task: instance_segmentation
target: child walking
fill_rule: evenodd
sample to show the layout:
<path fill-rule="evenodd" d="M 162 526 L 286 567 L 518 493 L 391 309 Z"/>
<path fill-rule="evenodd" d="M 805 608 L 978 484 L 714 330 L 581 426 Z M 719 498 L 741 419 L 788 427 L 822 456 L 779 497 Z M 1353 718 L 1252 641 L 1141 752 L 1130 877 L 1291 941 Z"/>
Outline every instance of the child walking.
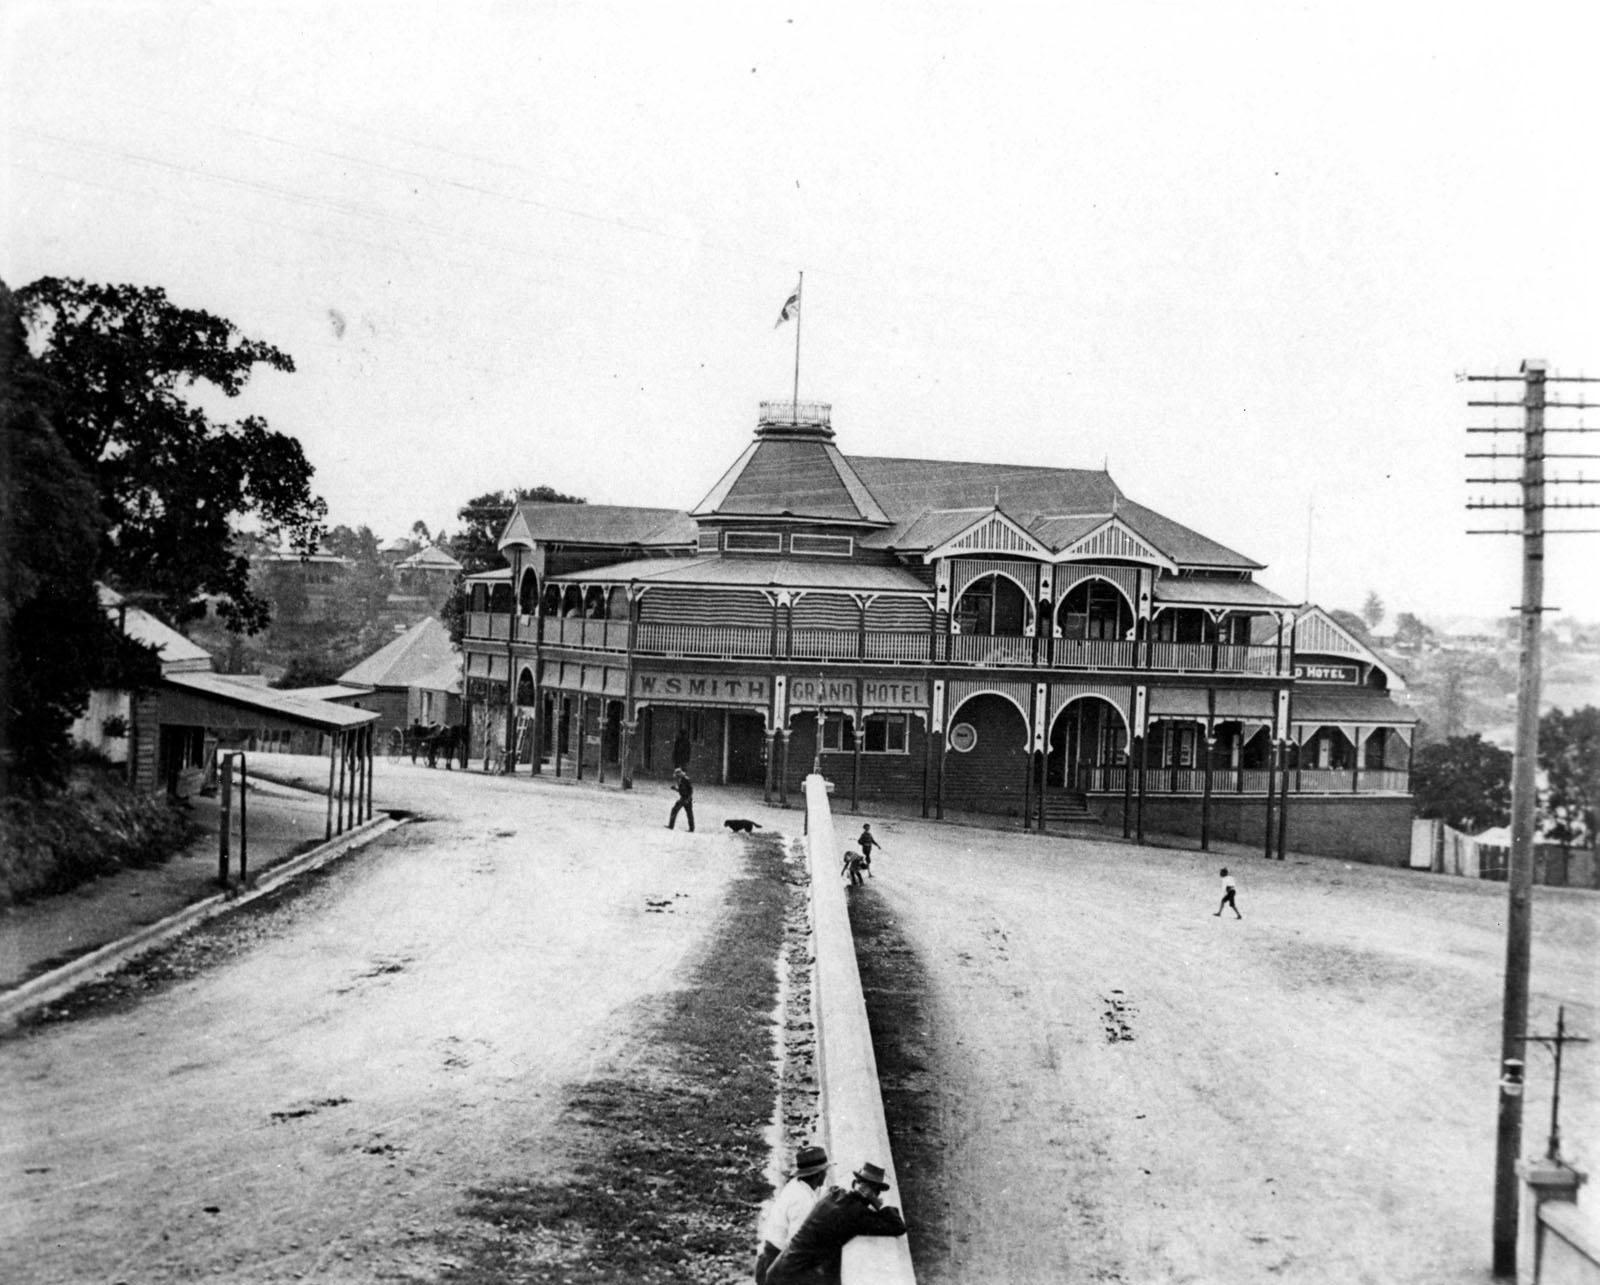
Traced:
<path fill-rule="evenodd" d="M 1219 918 L 1224 908 L 1231 908 L 1238 919 L 1242 919 L 1242 915 L 1239 911 L 1235 902 L 1236 888 L 1235 880 L 1227 868 L 1220 868 L 1220 876 L 1223 881 L 1224 891 L 1218 911 L 1213 913 Z"/>

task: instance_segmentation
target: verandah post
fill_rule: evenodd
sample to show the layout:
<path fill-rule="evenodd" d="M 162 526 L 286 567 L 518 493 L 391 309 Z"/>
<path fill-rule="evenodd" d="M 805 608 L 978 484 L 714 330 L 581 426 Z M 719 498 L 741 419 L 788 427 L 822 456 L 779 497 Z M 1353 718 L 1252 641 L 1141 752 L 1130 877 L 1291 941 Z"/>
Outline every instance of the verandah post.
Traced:
<path fill-rule="evenodd" d="M 325 829 L 325 842 L 333 837 L 333 823 L 335 763 L 341 733 L 335 731 L 330 733 L 329 775 L 327 789 L 327 809 Z"/>

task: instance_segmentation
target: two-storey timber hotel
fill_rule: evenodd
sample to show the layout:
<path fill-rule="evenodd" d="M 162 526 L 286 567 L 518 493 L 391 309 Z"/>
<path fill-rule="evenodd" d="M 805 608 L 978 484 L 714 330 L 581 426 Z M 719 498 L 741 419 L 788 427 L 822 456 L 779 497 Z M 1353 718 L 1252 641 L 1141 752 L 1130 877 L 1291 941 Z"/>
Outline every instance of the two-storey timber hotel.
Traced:
<path fill-rule="evenodd" d="M 844 455 L 836 444 L 827 404 L 763 403 L 753 440 L 692 511 L 523 503 L 499 542 L 511 567 L 470 578 L 466 692 L 474 753 L 524 769 L 622 781 L 666 777 L 681 763 L 696 781 L 745 785 L 785 804 L 816 764 L 844 809 L 889 799 L 935 819 L 989 812 L 1038 830 L 1093 818 L 1108 827 L 1209 837 L 1404 864 L 1409 842 L 1408 770 L 1414 717 L 1390 699 L 1401 678 L 1318 608 L 1288 603 L 1253 580 L 1261 565 L 1128 498 L 1106 471 Z"/>

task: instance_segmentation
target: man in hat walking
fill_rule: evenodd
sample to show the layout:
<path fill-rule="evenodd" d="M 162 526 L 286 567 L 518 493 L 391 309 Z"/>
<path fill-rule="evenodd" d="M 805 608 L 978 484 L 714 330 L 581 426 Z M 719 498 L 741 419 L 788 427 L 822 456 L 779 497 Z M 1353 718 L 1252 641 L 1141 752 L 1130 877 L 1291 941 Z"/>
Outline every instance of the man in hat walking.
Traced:
<path fill-rule="evenodd" d="M 693 785 L 683 768 L 674 768 L 674 784 L 678 797 L 671 810 L 666 828 L 673 829 L 680 810 L 685 814 L 689 831 L 693 833 L 695 828 L 693 808 Z"/>
<path fill-rule="evenodd" d="M 805 1146 L 796 1151 L 794 1174 L 763 1213 L 760 1225 L 761 1243 L 754 1269 L 755 1285 L 765 1285 L 769 1269 L 814 1207 L 828 1168 L 828 1160 L 825 1149 L 819 1146 Z"/>
<path fill-rule="evenodd" d="M 867 1162 L 854 1174 L 851 1189 L 831 1187 L 818 1198 L 811 1212 L 766 1274 L 765 1285 L 795 1285 L 838 1280 L 843 1246 L 856 1236 L 904 1236 L 907 1226 L 898 1208 L 882 1205 L 882 1193 L 888 1189 L 883 1168 Z"/>

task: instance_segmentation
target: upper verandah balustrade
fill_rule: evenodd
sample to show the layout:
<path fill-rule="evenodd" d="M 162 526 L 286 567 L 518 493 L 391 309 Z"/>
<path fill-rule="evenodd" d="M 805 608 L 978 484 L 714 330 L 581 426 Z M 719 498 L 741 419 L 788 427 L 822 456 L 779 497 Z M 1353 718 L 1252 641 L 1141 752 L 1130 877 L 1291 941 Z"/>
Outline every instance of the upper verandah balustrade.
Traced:
<path fill-rule="evenodd" d="M 723 660 L 790 660 L 969 666 L 977 668 L 1032 668 L 1234 674 L 1273 677 L 1290 673 L 1287 646 L 1212 642 L 1140 641 L 946 633 L 918 630 L 783 628 L 743 625 L 699 625 L 633 622 L 626 619 L 516 616 L 516 642 L 530 646 L 539 638 L 544 646 L 614 653 L 669 658 Z M 466 638 L 476 641 L 511 642 L 513 617 L 506 613 L 469 613 Z"/>

